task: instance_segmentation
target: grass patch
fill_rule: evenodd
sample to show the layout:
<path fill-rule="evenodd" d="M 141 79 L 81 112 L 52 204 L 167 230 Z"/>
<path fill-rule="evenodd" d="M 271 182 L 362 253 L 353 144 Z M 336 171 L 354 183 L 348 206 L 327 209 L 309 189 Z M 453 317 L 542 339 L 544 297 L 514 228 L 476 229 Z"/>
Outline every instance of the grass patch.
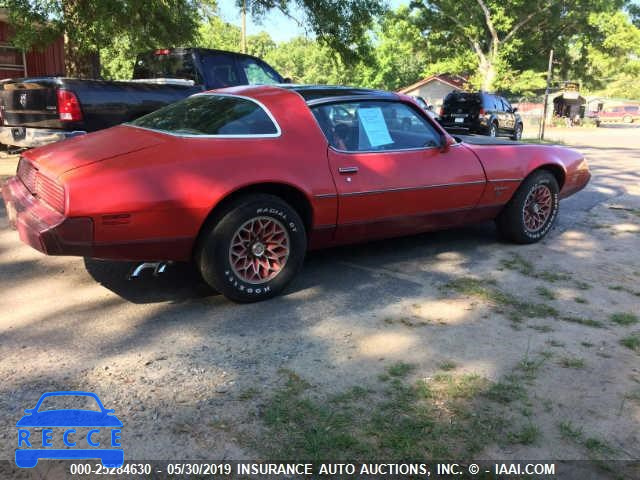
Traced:
<path fill-rule="evenodd" d="M 590 284 L 586 282 L 578 281 L 574 281 L 576 288 L 580 289 L 581 290 L 588 290 L 592 288 Z"/>
<path fill-rule="evenodd" d="M 597 328 L 603 328 L 605 327 L 603 323 L 599 321 L 588 318 L 579 317 L 571 316 L 561 316 L 561 320 L 586 326 Z"/>
<path fill-rule="evenodd" d="M 498 313 L 505 313 L 513 322 L 520 322 L 525 318 L 537 318 L 554 317 L 558 315 L 558 311 L 552 307 L 547 305 L 520 301 L 514 296 L 499 290 L 495 285 L 495 281 L 484 281 L 468 277 L 462 277 L 451 281 L 444 285 L 444 288 L 453 290 L 459 293 L 470 296 L 475 296 L 492 304 L 497 309 Z"/>
<path fill-rule="evenodd" d="M 636 315 L 631 313 L 615 313 L 610 316 L 610 320 L 614 323 L 624 326 L 628 326 L 636 324 L 640 321 Z"/>
<path fill-rule="evenodd" d="M 640 296 L 640 291 L 636 291 L 624 286 L 620 285 L 616 285 L 612 286 L 608 286 L 609 290 L 623 292 L 636 296 Z"/>
<path fill-rule="evenodd" d="M 385 370 L 388 381 L 368 389 L 358 386 L 334 396 L 322 396 L 307 382 L 289 371 L 282 372 L 283 383 L 266 405 L 260 416 L 268 431 L 267 436 L 257 443 L 256 448 L 264 452 L 266 457 L 275 459 L 294 458 L 304 461 L 341 461 L 404 460 L 414 458 L 454 458 L 471 456 L 481 451 L 488 442 L 502 437 L 506 425 L 502 415 L 486 405 L 478 405 L 476 400 L 489 386 L 489 380 L 475 374 L 455 375 L 443 374 L 411 383 L 405 378 L 415 368 L 406 364 L 393 364 Z"/>
<path fill-rule="evenodd" d="M 552 347 L 560 348 L 565 346 L 566 344 L 562 342 L 558 341 L 554 339 L 551 339 L 546 342 L 546 343 Z"/>
<path fill-rule="evenodd" d="M 588 348 L 592 348 L 594 345 L 594 344 L 589 342 L 583 341 L 580 344 L 584 347 Z"/>
<path fill-rule="evenodd" d="M 554 292 L 543 286 L 536 287 L 536 291 L 539 296 L 548 300 L 554 300 L 557 298 Z"/>
<path fill-rule="evenodd" d="M 446 371 L 454 370 L 457 366 L 454 362 L 450 361 L 446 361 L 439 364 L 438 368 L 441 370 Z"/>
<path fill-rule="evenodd" d="M 541 432 L 537 426 L 531 423 L 529 423 L 516 432 L 511 432 L 508 436 L 510 443 L 526 445 L 531 445 L 537 443 L 541 436 Z"/>
<path fill-rule="evenodd" d="M 579 369 L 583 369 L 586 365 L 584 359 L 576 357 L 564 357 L 560 359 L 560 365 L 566 368 Z"/>
<path fill-rule="evenodd" d="M 625 337 L 620 340 L 620 344 L 636 352 L 640 353 L 640 334 L 632 334 L 626 337 Z"/>
<path fill-rule="evenodd" d="M 251 387 L 244 390 L 238 394 L 238 399 L 244 401 L 252 400 L 252 399 L 256 398 L 259 394 L 259 390 L 255 388 Z"/>
<path fill-rule="evenodd" d="M 510 376 L 505 379 L 491 385 L 489 389 L 485 392 L 485 396 L 489 399 L 497 403 L 506 404 L 525 399 L 526 397 L 526 391 L 524 387 L 517 377 L 513 376 Z"/>
<path fill-rule="evenodd" d="M 587 304 L 589 303 L 588 300 L 582 297 L 575 297 L 574 300 L 576 303 L 583 304 Z"/>
<path fill-rule="evenodd" d="M 635 403 L 640 405 L 640 389 L 637 389 L 630 392 L 629 392 L 625 395 L 625 399 L 629 400 Z"/>
<path fill-rule="evenodd" d="M 563 281 L 567 281 L 571 279 L 571 275 L 561 272 L 556 272 L 548 270 L 544 270 L 540 271 L 536 270 L 532 263 L 524 259 L 520 256 L 516 254 L 513 254 L 510 259 L 505 259 L 501 260 L 501 265 L 505 268 L 519 272 L 523 275 L 542 280 L 553 283 Z"/>

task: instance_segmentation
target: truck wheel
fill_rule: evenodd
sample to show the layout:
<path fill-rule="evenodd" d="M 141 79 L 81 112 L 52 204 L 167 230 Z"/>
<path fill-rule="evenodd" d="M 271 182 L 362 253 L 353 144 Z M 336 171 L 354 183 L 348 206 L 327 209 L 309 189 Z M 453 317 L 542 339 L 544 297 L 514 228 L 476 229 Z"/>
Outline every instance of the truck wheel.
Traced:
<path fill-rule="evenodd" d="M 492 122 L 490 127 L 489 130 L 489 136 L 492 137 L 496 137 L 498 133 L 498 126 L 496 122 Z"/>
<path fill-rule="evenodd" d="M 306 234 L 304 224 L 297 212 L 279 197 L 263 194 L 257 194 L 241 198 L 205 233 L 196 253 L 196 263 L 205 281 L 229 299 L 238 302 L 254 302 L 270 298 L 280 293 L 299 271 L 303 263 L 307 245 Z"/>
<path fill-rule="evenodd" d="M 525 179 L 511 199 L 496 219 L 498 230 L 502 236 L 516 243 L 525 244 L 534 243 L 542 239 L 549 231 L 557 216 L 559 205 L 558 193 L 559 189 L 557 181 L 549 171 L 539 170 L 534 172 Z"/>
<path fill-rule="evenodd" d="M 521 140 L 522 136 L 523 127 L 522 124 L 517 124 L 515 128 L 514 132 L 511 138 L 512 140 L 517 141 Z"/>

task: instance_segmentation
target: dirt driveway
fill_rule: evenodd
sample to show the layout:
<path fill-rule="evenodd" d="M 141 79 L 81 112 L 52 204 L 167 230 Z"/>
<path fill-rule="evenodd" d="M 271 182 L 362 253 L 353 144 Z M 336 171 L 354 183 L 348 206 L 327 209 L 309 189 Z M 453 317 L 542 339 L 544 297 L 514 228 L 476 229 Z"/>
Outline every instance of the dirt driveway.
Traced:
<path fill-rule="evenodd" d="M 124 279 L 130 265 L 66 258 L 48 258 L 20 244 L 0 212 L 0 460 L 11 459 L 15 448 L 15 423 L 47 390 L 92 390 L 124 421 L 123 442 L 126 459 L 369 459 L 436 458 L 473 459 L 586 459 L 601 479 L 614 474 L 604 459 L 640 459 L 640 128 L 547 132 L 585 152 L 595 177 L 586 190 L 562 203 L 558 224 L 543 243 L 519 247 L 498 241 L 492 224 L 325 251 L 310 255 L 300 276 L 283 296 L 264 303 L 238 306 L 209 291 L 188 266 L 174 266 L 162 277 L 130 282 Z"/>

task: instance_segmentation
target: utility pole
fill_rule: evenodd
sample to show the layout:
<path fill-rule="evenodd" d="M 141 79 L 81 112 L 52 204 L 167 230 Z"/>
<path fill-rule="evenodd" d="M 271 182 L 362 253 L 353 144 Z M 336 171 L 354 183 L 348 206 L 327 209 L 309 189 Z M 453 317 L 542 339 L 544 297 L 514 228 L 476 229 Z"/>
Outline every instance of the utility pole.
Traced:
<path fill-rule="evenodd" d="M 246 0 L 243 0 L 242 5 L 241 17 L 242 21 L 241 44 L 242 53 L 247 53 L 247 49 L 246 28 Z"/>
<path fill-rule="evenodd" d="M 544 98 L 543 113 L 542 121 L 541 121 L 539 133 L 539 139 L 542 140 L 544 139 L 544 134 L 547 114 L 549 93 L 550 93 L 550 88 L 552 72 L 553 64 L 553 49 L 550 50 L 549 58 L 546 87 Z"/>

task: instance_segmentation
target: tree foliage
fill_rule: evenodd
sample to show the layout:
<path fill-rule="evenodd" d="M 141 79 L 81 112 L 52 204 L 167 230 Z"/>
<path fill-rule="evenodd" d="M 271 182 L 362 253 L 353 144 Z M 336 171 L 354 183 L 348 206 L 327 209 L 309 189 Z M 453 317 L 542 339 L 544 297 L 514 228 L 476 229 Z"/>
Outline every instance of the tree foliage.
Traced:
<path fill-rule="evenodd" d="M 462 43 L 474 55 L 475 73 L 473 84 L 488 91 L 500 85 L 500 79 L 518 78 L 523 80 L 536 78 L 535 72 L 544 71 L 547 50 L 554 47 L 560 49 L 575 35 L 583 31 L 589 14 L 593 12 L 613 12 L 620 8 L 624 0 L 548 0 L 542 3 L 525 0 L 470 0 L 463 2 L 451 0 L 424 0 L 411 3 L 422 15 L 421 25 L 425 36 L 430 37 L 435 34 L 457 51 Z M 451 57 L 457 55 L 453 51 Z"/>
<path fill-rule="evenodd" d="M 119 42 L 125 42 L 135 50 L 155 48 L 159 45 L 174 45 L 188 43 L 193 40 L 199 21 L 199 10 L 209 4 L 204 0 L 147 0 L 143 2 L 136 0 L 4 0 L 9 12 L 9 20 L 17 32 L 12 40 L 15 45 L 24 48 L 40 45 L 61 34 L 65 35 L 65 57 L 67 74 L 71 76 L 85 76 L 94 77 L 99 74 L 99 50 L 112 47 Z"/>

